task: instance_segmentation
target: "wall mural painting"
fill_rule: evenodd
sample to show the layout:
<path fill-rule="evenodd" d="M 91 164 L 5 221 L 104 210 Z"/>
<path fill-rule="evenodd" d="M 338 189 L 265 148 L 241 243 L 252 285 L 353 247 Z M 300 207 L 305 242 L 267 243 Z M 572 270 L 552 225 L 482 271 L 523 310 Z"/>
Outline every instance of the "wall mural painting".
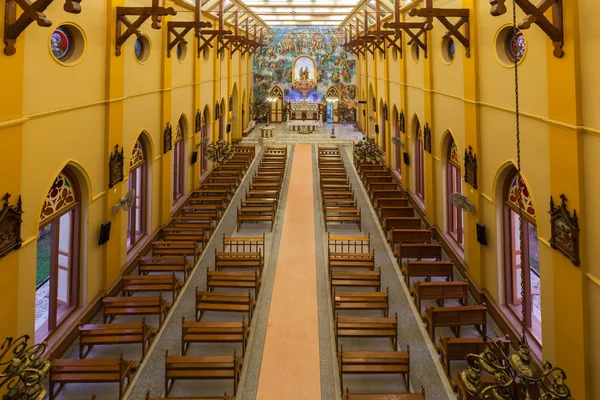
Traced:
<path fill-rule="evenodd" d="M 302 101 L 325 102 L 325 94 L 328 87 L 333 86 L 339 90 L 342 100 L 347 102 L 349 108 L 356 108 L 357 95 L 356 80 L 356 55 L 345 52 L 342 46 L 343 38 L 333 29 L 325 27 L 273 27 L 270 33 L 264 38 L 265 46 L 259 49 L 254 58 L 254 101 L 264 102 L 274 85 L 280 85 L 284 91 L 284 101 L 289 102 Z M 257 115 L 254 117 L 260 120 L 267 116 Z"/>

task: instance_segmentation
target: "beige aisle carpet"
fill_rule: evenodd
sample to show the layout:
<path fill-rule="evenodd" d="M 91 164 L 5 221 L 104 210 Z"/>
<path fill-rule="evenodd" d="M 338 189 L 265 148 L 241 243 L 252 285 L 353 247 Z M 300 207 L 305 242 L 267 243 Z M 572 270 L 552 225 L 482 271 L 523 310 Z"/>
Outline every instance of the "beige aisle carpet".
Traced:
<path fill-rule="evenodd" d="M 257 400 L 316 400 L 321 398 L 318 323 L 315 240 L 314 223 L 314 202 L 312 164 L 312 145 L 300 144 L 295 146 L 281 239 L 278 257 L 271 304 L 258 387 Z"/>

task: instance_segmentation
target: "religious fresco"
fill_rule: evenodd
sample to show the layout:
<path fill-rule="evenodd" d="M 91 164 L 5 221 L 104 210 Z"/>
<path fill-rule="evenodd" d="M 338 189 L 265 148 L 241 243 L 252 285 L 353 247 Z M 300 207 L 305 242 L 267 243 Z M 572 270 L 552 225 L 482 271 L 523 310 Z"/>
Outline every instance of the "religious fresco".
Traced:
<path fill-rule="evenodd" d="M 278 85 L 284 89 L 284 101 L 300 101 L 304 99 L 308 101 L 324 102 L 327 89 L 331 86 L 335 86 L 341 94 L 343 100 L 347 102 L 350 108 L 355 108 L 357 100 L 356 85 L 356 55 L 346 52 L 342 47 L 343 39 L 336 30 L 326 27 L 273 27 L 270 33 L 264 37 L 265 46 L 257 50 L 254 59 L 254 100 L 265 100 L 273 86 Z M 315 86 L 303 84 L 298 80 L 316 81 L 316 88 L 310 91 Z M 316 67 L 313 73 L 309 60 L 314 60 Z M 295 63 L 297 59 L 301 61 Z"/>

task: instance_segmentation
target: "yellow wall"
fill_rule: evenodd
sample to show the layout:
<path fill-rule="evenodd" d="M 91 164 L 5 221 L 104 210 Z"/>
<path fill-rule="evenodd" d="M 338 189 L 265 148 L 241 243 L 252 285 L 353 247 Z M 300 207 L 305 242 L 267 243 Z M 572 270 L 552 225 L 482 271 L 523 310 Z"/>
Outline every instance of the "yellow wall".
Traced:
<path fill-rule="evenodd" d="M 81 309 L 113 283 L 127 259 L 125 243 L 126 212 L 119 212 L 115 218 L 110 211 L 114 202 L 127 191 L 128 160 L 135 142 L 143 130 L 151 143 L 149 167 L 152 178 L 149 185 L 150 211 L 148 233 L 154 232 L 167 218 L 172 208 L 172 151 L 163 155 L 163 130 L 167 121 L 175 128 L 181 115 L 185 116 L 186 191 L 190 191 L 198 181 L 200 160 L 192 166 L 189 159 L 199 139 L 194 132 L 196 110 L 208 105 L 214 117 L 214 50 L 210 51 L 208 60 L 197 58 L 193 33 L 187 35 L 187 57 L 180 62 L 174 49 L 168 59 L 166 55 L 167 20 L 190 20 L 193 14 L 185 12 L 164 19 L 162 30 L 153 30 L 149 20 L 140 29 L 151 41 L 151 54 L 143 65 L 135 59 L 133 48 L 135 35 L 123 45 L 121 57 L 115 56 L 114 22 L 116 6 L 148 6 L 146 0 L 110 0 L 82 4 L 82 12 L 77 15 L 64 13 L 61 2 L 54 2 L 45 12 L 53 22 L 52 28 L 46 29 L 33 24 L 18 38 L 16 55 L 9 57 L 0 52 L 0 135 L 3 139 L 3 155 L 0 159 L 0 193 L 11 192 L 13 205 L 22 194 L 24 212 L 22 229 L 23 247 L 0 260 L 3 277 L 0 281 L 0 302 L 14 306 L 0 308 L 0 338 L 25 334 L 34 335 L 36 249 L 39 215 L 45 197 L 56 176 L 67 164 L 74 169 L 82 190 Z M 49 37 L 53 29 L 64 23 L 72 23 L 83 31 L 85 38 L 85 52 L 78 62 L 68 66 L 59 64 L 50 54 Z M 250 91 L 251 57 L 245 56 L 242 61 L 239 53 L 224 56 L 221 78 L 222 98 L 228 99 L 228 82 L 235 83 L 239 94 Z M 123 147 L 126 159 L 125 181 L 108 190 L 108 158 L 116 143 Z M 97 245 L 100 223 L 109 220 L 113 222 L 110 242 L 102 246 Z M 184 6 L 174 5 L 179 11 L 191 11 Z M 0 11 L 0 21 L 4 21 L 2 7 Z"/>
<path fill-rule="evenodd" d="M 552 56 L 552 43 L 537 25 L 524 31 L 527 47 L 525 56 L 519 65 L 521 126 L 522 171 L 536 207 L 541 272 L 542 326 L 543 345 L 541 358 L 565 368 L 574 398 L 600 398 L 600 347 L 595 339 L 600 333 L 600 317 L 593 310 L 600 300 L 600 265 L 596 261 L 600 256 L 597 244 L 600 240 L 600 214 L 594 206 L 600 203 L 600 185 L 596 176 L 600 165 L 600 116 L 598 112 L 600 79 L 598 75 L 600 45 L 595 17 L 600 11 L 600 5 L 591 0 L 581 0 L 565 6 L 565 57 L 559 59 Z M 411 166 L 403 167 L 403 181 L 408 190 L 414 190 L 414 143 L 413 116 L 417 115 L 422 126 L 427 122 L 432 128 L 432 155 L 425 154 L 426 214 L 431 223 L 444 233 L 446 209 L 444 191 L 445 134 L 451 133 L 462 156 L 467 146 L 473 146 L 478 165 L 478 190 L 463 181 L 463 192 L 476 206 L 475 215 L 465 214 L 465 263 L 476 284 L 489 292 L 494 300 L 504 307 L 502 212 L 502 185 L 507 169 L 516 162 L 514 71 L 497 56 L 496 34 L 511 21 L 511 12 L 499 17 L 492 17 L 488 3 L 471 0 L 435 0 L 433 6 L 444 8 L 469 8 L 471 17 L 471 58 L 466 58 L 463 46 L 455 39 L 456 54 L 451 64 L 442 59 L 442 39 L 446 31 L 438 21 L 434 21 L 434 29 L 428 33 L 428 59 L 421 52 L 418 61 L 413 60 L 410 47 L 403 43 L 404 56 L 395 60 L 390 55 L 384 60 L 378 55 L 359 59 L 360 98 L 364 99 L 371 84 L 376 89 L 378 101 L 388 89 L 388 107 L 391 117 L 394 105 L 405 112 L 406 122 L 403 151 L 409 151 Z M 561 192 L 567 195 L 570 209 L 576 208 L 580 220 L 582 264 L 577 268 L 558 251 L 550 248 L 549 197 L 553 195 L 556 202 Z M 485 224 L 488 238 L 488 246 L 478 244 L 474 234 L 476 221 Z M 407 14 L 411 7 L 422 7 L 419 0 L 403 8 L 403 21 L 418 21 Z M 388 149 L 393 149 L 388 138 L 376 138 L 379 144 L 386 139 Z M 361 127 L 366 128 L 365 119 L 359 119 Z M 516 17 L 521 20 L 524 14 L 519 10 Z M 368 63 L 368 82 L 365 72 Z"/>

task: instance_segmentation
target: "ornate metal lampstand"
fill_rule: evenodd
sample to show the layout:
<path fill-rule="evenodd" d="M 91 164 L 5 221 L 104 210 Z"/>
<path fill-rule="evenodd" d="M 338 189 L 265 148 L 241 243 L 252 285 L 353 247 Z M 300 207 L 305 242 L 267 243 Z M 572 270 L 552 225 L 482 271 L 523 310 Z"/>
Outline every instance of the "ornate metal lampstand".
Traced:
<path fill-rule="evenodd" d="M 570 390 L 565 383 L 566 377 L 564 370 L 552 366 L 549 362 L 545 363 L 541 372 L 532 360 L 531 351 L 526 338 L 526 317 L 527 307 L 522 303 L 522 337 L 518 351 L 508 355 L 504 353 L 500 345 L 486 337 L 487 346 L 482 354 L 468 354 L 467 359 L 469 364 L 468 368 L 460 372 L 459 377 L 468 393 L 480 399 L 508 400 L 527 399 L 570 399 Z M 518 204 L 522 203 L 521 170 L 521 161 L 519 108 L 518 59 L 514 59 L 516 119 L 517 163 L 518 177 L 517 182 Z M 524 242 L 525 238 L 522 207 L 519 207 L 520 247 L 521 255 L 525 254 Z M 521 268 L 521 298 L 525 299 L 525 287 L 526 283 L 525 268 Z M 482 371 L 494 377 L 494 384 L 485 386 L 481 378 Z M 517 31 L 515 0 L 513 0 L 513 30 Z"/>
<path fill-rule="evenodd" d="M 6 388 L 6 392 L 3 396 L 3 400 L 43 400 L 46 396 L 47 391 L 42 382 L 45 378 L 50 368 L 50 361 L 43 357 L 47 344 L 44 342 L 28 347 L 29 335 L 24 335 L 17 339 L 7 338 L 0 347 L 0 369 L 4 368 L 0 374 L 0 388 Z M 9 359 L 4 360 L 8 355 Z"/>

